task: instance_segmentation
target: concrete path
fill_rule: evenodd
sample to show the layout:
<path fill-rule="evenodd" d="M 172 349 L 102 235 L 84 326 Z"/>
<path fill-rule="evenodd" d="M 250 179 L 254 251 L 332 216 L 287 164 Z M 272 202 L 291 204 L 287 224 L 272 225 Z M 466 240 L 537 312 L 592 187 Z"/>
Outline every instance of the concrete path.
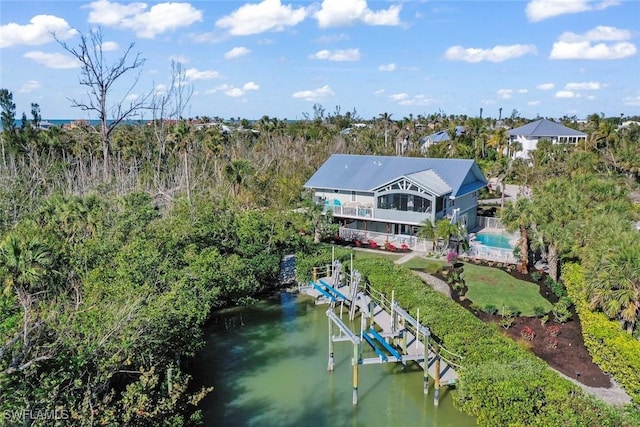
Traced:
<path fill-rule="evenodd" d="M 450 298 L 451 297 L 450 288 L 447 283 L 435 277 L 430 274 L 418 271 L 413 271 L 413 273 L 419 277 L 423 282 L 432 287 L 436 291 L 441 293 Z M 395 261 L 396 264 L 402 264 L 417 256 L 420 257 L 424 257 L 424 252 L 414 251 L 400 258 Z"/>

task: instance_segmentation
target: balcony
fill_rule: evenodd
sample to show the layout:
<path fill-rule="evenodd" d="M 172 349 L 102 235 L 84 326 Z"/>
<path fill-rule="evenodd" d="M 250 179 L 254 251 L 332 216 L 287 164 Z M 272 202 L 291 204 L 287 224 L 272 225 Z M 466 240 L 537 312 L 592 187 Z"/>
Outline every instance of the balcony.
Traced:
<path fill-rule="evenodd" d="M 325 203 L 324 206 L 324 212 L 331 211 L 335 217 L 363 218 L 367 218 L 372 219 L 373 217 L 374 211 L 372 206 L 362 206 L 353 201 L 353 204 L 338 205 Z"/>

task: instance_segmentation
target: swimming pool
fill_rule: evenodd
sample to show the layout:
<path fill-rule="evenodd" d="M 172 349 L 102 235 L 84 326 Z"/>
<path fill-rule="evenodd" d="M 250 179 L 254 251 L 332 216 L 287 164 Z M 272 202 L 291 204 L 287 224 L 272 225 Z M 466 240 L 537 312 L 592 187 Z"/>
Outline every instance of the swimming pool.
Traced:
<path fill-rule="evenodd" d="M 501 234 L 487 233 L 476 234 L 476 240 L 486 246 L 505 249 L 513 249 L 513 246 L 509 243 L 510 237 Z"/>

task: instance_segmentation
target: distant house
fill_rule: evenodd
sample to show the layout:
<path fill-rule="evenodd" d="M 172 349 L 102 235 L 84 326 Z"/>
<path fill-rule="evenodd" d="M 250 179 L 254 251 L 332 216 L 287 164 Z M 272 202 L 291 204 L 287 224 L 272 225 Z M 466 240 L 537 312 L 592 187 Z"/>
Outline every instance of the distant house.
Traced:
<path fill-rule="evenodd" d="M 345 228 L 400 235 L 413 236 L 426 218 L 433 222 L 443 218 L 450 218 L 452 222 L 462 223 L 469 230 L 476 227 L 477 192 L 487 185 L 487 181 L 474 160 L 334 154 L 324 163 L 306 183 L 304 187 L 312 190 L 316 202 L 323 204 L 325 211 L 332 211 L 334 217 Z"/>
<path fill-rule="evenodd" d="M 445 130 L 440 131 L 424 137 L 419 139 L 420 149 L 421 151 L 426 152 L 431 145 L 441 142 L 447 141 L 451 139 L 449 132 Z M 455 126 L 455 132 L 456 136 L 460 136 L 464 134 L 465 130 L 464 126 Z"/>
<path fill-rule="evenodd" d="M 530 151 L 537 149 L 537 143 L 541 140 L 547 140 L 554 144 L 576 144 L 582 140 L 586 140 L 587 134 L 546 119 L 541 119 L 523 126 L 509 130 L 509 142 L 520 142 L 522 149 L 514 153 L 512 157 L 527 158 Z"/>

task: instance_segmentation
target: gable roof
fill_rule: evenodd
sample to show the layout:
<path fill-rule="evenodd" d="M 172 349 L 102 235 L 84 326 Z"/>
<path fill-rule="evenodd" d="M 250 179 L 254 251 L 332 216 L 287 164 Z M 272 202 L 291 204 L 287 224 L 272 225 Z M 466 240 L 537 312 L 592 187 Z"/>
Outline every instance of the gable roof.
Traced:
<path fill-rule="evenodd" d="M 579 136 L 586 137 L 587 134 L 546 119 L 541 119 L 520 127 L 509 130 L 509 136 L 517 136 L 519 135 L 524 136 L 539 137 L 572 136 Z"/>
<path fill-rule="evenodd" d="M 439 194 L 447 194 L 450 190 L 452 197 L 458 197 L 486 186 L 487 182 L 476 162 L 470 159 L 452 159 L 384 156 L 337 154 L 333 154 L 313 175 L 305 184 L 306 188 L 340 189 L 347 191 L 361 191 L 370 192 L 403 176 Z"/>

